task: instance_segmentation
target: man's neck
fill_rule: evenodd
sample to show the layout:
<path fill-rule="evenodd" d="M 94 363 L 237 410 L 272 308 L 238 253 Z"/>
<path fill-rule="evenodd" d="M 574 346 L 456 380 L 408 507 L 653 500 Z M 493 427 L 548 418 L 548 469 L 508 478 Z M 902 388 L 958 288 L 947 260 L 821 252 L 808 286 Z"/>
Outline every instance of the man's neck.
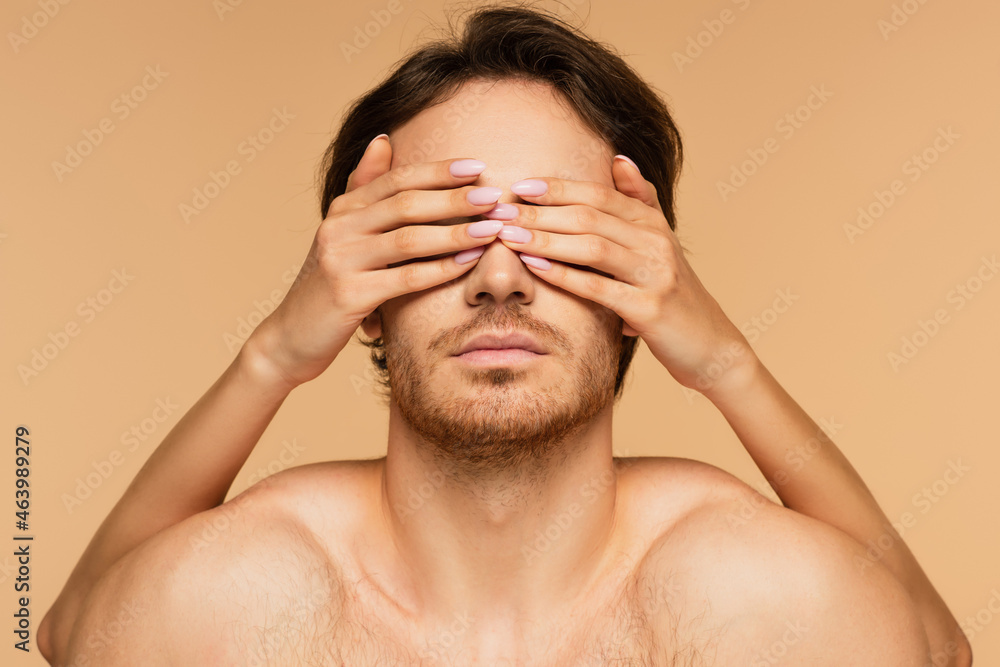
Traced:
<path fill-rule="evenodd" d="M 416 437 L 393 408 L 390 412 L 388 452 L 382 469 L 382 506 L 387 527 L 417 605 L 427 612 L 468 611 L 480 618 L 531 619 L 552 609 L 552 600 L 572 600 L 575 594 L 584 592 L 602 563 L 615 525 L 617 486 L 611 443 L 611 405 L 589 425 L 560 445 L 560 452 L 544 464 L 472 478 L 458 475 L 414 442 Z"/>

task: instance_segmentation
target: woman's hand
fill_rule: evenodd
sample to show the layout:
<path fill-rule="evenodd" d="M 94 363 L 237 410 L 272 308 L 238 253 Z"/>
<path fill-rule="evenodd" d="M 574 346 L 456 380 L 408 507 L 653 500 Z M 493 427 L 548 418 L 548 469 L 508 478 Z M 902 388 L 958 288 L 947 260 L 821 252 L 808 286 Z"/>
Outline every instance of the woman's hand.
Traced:
<path fill-rule="evenodd" d="M 493 208 L 501 195 L 500 188 L 478 188 L 470 185 L 487 166 L 481 162 L 467 159 L 420 163 L 389 169 L 392 153 L 388 139 L 380 137 L 372 142 L 348 182 L 347 192 L 332 201 L 326 219 L 321 223 L 305 262 L 284 300 L 254 331 L 247 344 L 292 387 L 317 377 L 330 365 L 366 317 L 387 300 L 411 292 L 425 290 L 456 278 L 474 266 L 483 246 L 494 240 L 503 223 L 491 220 L 455 225 L 419 224 L 482 215 Z"/>

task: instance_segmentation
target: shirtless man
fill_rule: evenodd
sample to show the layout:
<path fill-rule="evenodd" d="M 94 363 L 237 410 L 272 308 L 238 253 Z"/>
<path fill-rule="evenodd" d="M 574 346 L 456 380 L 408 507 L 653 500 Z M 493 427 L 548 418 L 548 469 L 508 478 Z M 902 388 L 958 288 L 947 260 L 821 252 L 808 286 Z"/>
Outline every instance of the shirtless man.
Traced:
<path fill-rule="evenodd" d="M 278 309 L 259 326 L 228 369 L 164 440 L 99 530 L 39 629 L 39 647 L 51 665 L 774 665 L 970 665 L 972 654 L 958 625 L 902 541 L 874 561 L 861 546 L 892 526 L 844 456 L 772 377 L 690 268 L 673 232 L 672 185 L 681 161 L 679 142 L 663 175 L 647 152 L 638 160 L 661 188 L 615 152 L 621 146 L 643 153 L 635 139 L 614 146 L 585 123 L 577 109 L 548 82 L 507 76 L 474 76 L 400 123 L 373 105 L 353 109 L 332 149 L 363 156 L 338 188 L 335 163 L 329 168 L 321 226 L 298 279 Z M 384 347 L 390 391 L 387 456 L 374 460 L 320 462 L 279 472 L 222 505 L 232 480 L 287 394 L 328 367 L 359 327 Z M 728 473 L 705 463 L 671 457 L 619 458 L 612 455 L 612 411 L 637 335 L 679 383 L 702 392 L 718 407 L 786 505 L 777 506 Z M 485 44 L 529 45 L 520 66 L 557 67 L 560 49 L 594 50 L 536 13 L 513 10 L 480 14 L 467 29 Z M 817 451 L 801 469 L 789 469 L 784 455 L 809 441 Z M 360 138 L 364 121 L 384 123 L 390 137 Z M 609 55 L 597 56 L 610 81 L 621 80 Z M 425 61 L 426 72 L 456 71 Z M 581 160 L 581 146 L 602 149 Z"/>

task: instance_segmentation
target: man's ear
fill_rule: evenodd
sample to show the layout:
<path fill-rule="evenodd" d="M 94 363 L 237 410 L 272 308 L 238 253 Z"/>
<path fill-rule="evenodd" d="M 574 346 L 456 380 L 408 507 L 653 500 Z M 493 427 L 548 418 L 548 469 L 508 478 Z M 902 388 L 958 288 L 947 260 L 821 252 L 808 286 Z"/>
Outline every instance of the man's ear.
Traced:
<path fill-rule="evenodd" d="M 382 336 L 382 329 L 381 312 L 379 307 L 365 317 L 361 324 L 362 330 L 367 337 L 371 339 L 376 339 Z"/>

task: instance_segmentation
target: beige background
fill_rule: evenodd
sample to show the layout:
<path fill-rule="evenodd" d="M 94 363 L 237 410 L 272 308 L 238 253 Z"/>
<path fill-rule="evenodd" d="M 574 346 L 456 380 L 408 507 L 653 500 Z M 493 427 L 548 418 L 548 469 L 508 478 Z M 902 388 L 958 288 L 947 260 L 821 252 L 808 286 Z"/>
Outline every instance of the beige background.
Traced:
<path fill-rule="evenodd" d="M 1000 281 L 982 262 L 1000 252 L 995 195 L 1000 151 L 997 30 L 1000 6 L 985 0 L 898 2 L 898 30 L 882 34 L 895 9 L 891 0 L 808 3 L 795 0 L 601 1 L 576 5 L 592 36 L 615 45 L 669 100 L 684 137 L 687 158 L 679 191 L 680 235 L 694 268 L 734 321 L 749 331 L 755 316 L 768 323 L 750 339 L 770 370 L 813 417 L 837 424 L 834 436 L 892 519 L 910 511 L 917 520 L 903 535 L 958 618 L 981 615 L 973 640 L 978 665 L 1000 662 L 1000 586 L 997 402 Z M 95 530 L 154 447 L 233 358 L 225 337 L 274 293 L 283 294 L 319 223 L 313 177 L 316 165 L 349 102 L 376 83 L 415 40 L 430 38 L 443 15 L 441 1 L 402 1 L 397 15 L 387 13 L 388 2 L 242 2 L 223 14 L 211 0 L 177 3 L 73 2 L 47 19 L 38 0 L 3 3 L 0 237 L 3 423 L 11 447 L 0 459 L 0 496 L 7 513 L 0 540 L 13 546 L 13 429 L 22 423 L 32 430 L 32 611 L 35 629 Z M 288 442 L 306 448 L 292 463 L 383 455 L 387 414 L 372 395 L 366 349 L 353 341 L 323 377 L 291 395 L 235 482 L 230 497 L 246 488 L 260 469 L 277 471 Z M 712 462 L 763 490 L 764 481 L 717 410 L 700 395 L 687 395 L 642 345 L 616 418 L 615 447 L 620 454 L 685 456 Z M 233 159 L 241 170 L 203 211 L 186 222 L 178 209 Z M 770 138 L 779 149 L 724 201 L 717 185 Z M 844 229 L 898 178 L 901 195 L 852 243 Z M 940 310 L 947 319 L 908 362 L 893 370 L 888 357 Z M 71 173 L 57 174 L 53 164 L 102 124 L 113 127 Z M 238 147 L 269 124 L 275 108 L 295 115 L 251 161 Z M 0 608 L 8 626 L 15 605 L 13 557 L 0 555 Z M 776 123 L 806 103 L 814 86 L 832 94 L 791 134 Z M 341 48 L 372 20 L 372 10 L 392 19 L 350 60 Z M 143 83 L 147 66 L 166 73 L 123 118 L 121 97 Z M 13 651 L 7 630 L 0 663 L 42 665 L 41 657 Z M 53 356 L 36 376 L 20 377 L 36 350 Z M 708 45 L 680 68 L 674 58 L 690 40 Z M 768 312 L 781 289 L 797 297 L 783 313 Z M 127 446 L 120 438 L 133 427 L 150 431 L 146 441 Z M 938 159 L 913 181 L 912 154 Z M 44 346 L 74 323 L 79 329 L 62 348 Z M 726 9 L 731 20 L 717 37 L 705 30 Z M 952 484 L 943 480 L 951 461 L 970 468 Z M 155 421 L 157 400 L 178 405 L 162 424 Z M 941 154 L 933 148 L 938 131 L 957 135 Z M 967 283 L 975 298 L 960 302 L 955 287 Z M 112 277 L 122 269 L 132 277 L 123 289 Z M 87 298 L 105 301 L 100 312 L 88 310 Z M 935 502 L 914 498 L 926 487 Z"/>

